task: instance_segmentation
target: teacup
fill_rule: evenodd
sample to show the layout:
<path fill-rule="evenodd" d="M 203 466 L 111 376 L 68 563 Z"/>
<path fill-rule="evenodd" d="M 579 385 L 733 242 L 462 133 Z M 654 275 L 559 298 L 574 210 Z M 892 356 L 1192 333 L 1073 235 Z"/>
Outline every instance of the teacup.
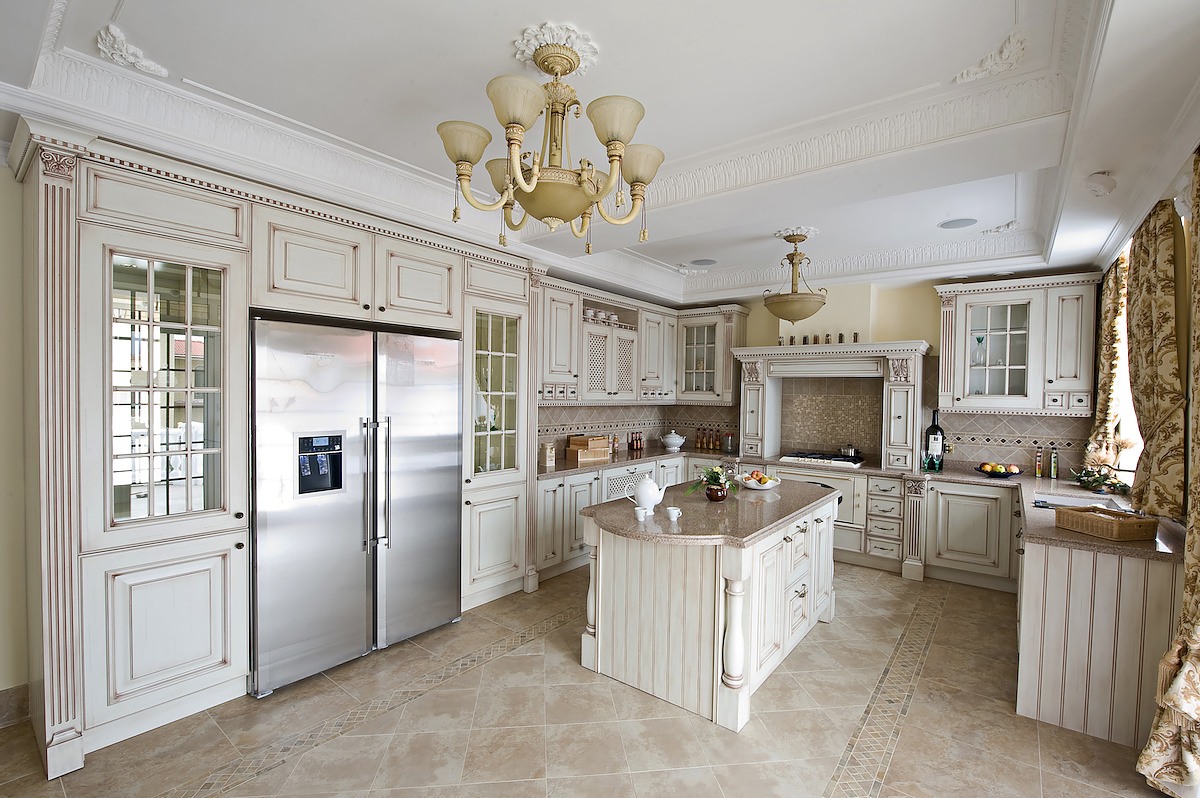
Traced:
<path fill-rule="evenodd" d="M 653 514 L 653 508 L 637 506 L 634 509 L 637 520 L 643 521 Z"/>
<path fill-rule="evenodd" d="M 681 507 L 669 506 L 666 509 L 666 513 L 669 519 L 673 522 L 678 520 L 682 513 Z"/>

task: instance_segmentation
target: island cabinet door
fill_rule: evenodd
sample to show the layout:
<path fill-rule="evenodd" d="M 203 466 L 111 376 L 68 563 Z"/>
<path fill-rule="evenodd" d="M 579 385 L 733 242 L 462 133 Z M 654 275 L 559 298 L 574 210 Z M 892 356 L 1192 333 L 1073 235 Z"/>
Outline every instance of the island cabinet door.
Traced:
<path fill-rule="evenodd" d="M 588 551 L 584 538 L 584 524 L 579 514 L 582 509 L 597 503 L 599 496 L 601 478 L 599 473 L 586 473 L 572 476 L 565 481 L 564 511 L 563 518 L 563 536 L 564 558 L 569 559 Z"/>
<path fill-rule="evenodd" d="M 557 479 L 548 479 L 537 482 L 537 502 L 536 558 L 535 567 L 541 569 L 561 563 L 563 559 L 564 504 L 567 492 L 565 482 Z"/>
<path fill-rule="evenodd" d="M 781 532 L 754 546 L 751 575 L 751 613 L 750 618 L 751 640 L 750 648 L 752 665 L 751 688 L 755 688 L 783 660 L 787 638 L 787 608 L 785 604 L 785 591 L 789 569 L 790 549 Z"/>
<path fill-rule="evenodd" d="M 1009 487 L 934 482 L 930 484 L 928 507 L 926 564 L 1007 578 L 1009 574 L 1009 560 L 1011 544 L 1012 493 Z"/>

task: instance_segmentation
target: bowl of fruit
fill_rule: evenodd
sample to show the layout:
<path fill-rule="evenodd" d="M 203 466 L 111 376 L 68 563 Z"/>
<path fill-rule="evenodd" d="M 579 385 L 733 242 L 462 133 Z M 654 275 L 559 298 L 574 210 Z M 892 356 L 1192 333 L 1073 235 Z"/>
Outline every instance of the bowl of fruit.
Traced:
<path fill-rule="evenodd" d="M 1009 478 L 1017 474 L 1021 473 L 1021 469 L 1016 465 L 1012 464 L 1003 464 L 991 462 L 984 462 L 977 466 L 974 470 L 991 478 Z"/>
<path fill-rule="evenodd" d="M 757 490 L 768 490 L 780 484 L 780 478 L 773 476 L 769 476 L 758 470 L 754 470 L 747 474 L 743 474 L 739 475 L 739 480 L 741 484 L 750 489 Z"/>

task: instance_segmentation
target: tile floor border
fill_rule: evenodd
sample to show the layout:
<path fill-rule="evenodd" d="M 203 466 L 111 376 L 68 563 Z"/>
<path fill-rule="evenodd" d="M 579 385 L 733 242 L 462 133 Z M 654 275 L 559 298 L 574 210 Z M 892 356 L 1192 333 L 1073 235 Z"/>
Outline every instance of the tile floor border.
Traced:
<path fill-rule="evenodd" d="M 937 627 L 946 598 L 945 594 L 920 596 L 880 677 L 857 728 L 850 738 L 822 798 L 877 798 L 881 793 L 886 772 L 897 743 Z"/>
<path fill-rule="evenodd" d="M 543 620 L 524 628 L 424 675 L 393 691 L 388 697 L 369 700 L 303 732 L 285 737 L 231 762 L 199 781 L 163 792 L 156 798 L 208 798 L 240 785 L 283 764 L 285 760 L 313 749 L 389 712 L 396 710 L 457 676 L 505 655 L 584 615 L 585 607 L 581 604 L 569 607 Z"/>

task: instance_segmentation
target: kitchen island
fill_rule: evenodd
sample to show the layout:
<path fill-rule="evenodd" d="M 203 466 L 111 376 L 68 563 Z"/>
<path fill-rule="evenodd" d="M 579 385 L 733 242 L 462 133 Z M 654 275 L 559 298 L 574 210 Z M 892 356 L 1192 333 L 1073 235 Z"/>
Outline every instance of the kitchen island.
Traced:
<path fill-rule="evenodd" d="M 702 491 L 686 497 L 687 485 L 669 487 L 654 516 L 638 522 L 629 501 L 620 499 L 582 509 L 585 541 L 590 547 L 586 627 L 582 637 L 581 664 L 738 732 L 749 719 L 751 696 L 817 621 L 832 621 L 834 610 L 832 539 L 838 491 L 811 483 L 785 482 L 769 490 L 743 489 L 723 502 L 709 502 Z M 676 521 L 668 520 L 666 507 L 680 507 L 683 515 Z"/>

